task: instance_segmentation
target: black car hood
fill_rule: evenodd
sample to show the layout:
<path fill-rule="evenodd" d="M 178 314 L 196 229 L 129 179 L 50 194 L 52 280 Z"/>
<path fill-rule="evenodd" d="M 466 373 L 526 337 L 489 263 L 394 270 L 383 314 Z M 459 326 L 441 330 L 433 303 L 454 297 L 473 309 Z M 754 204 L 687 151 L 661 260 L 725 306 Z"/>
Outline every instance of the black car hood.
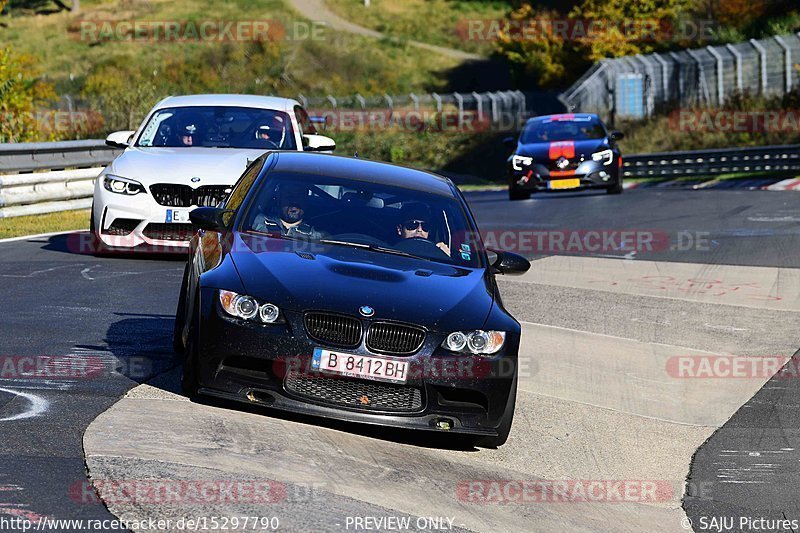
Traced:
<path fill-rule="evenodd" d="M 531 157 L 539 161 L 555 159 L 562 155 L 564 149 L 571 150 L 570 146 L 574 147 L 574 152 L 576 157 L 582 155 L 588 158 L 592 153 L 610 148 L 606 139 L 591 139 L 593 140 L 575 141 L 543 142 L 539 143 L 519 144 L 515 153 L 519 155 Z"/>
<path fill-rule="evenodd" d="M 469 269 L 433 262 L 342 246 L 299 242 L 237 233 L 232 259 L 248 294 L 291 311 L 324 310 L 358 316 L 359 308 L 366 305 L 375 309 L 374 319 L 388 319 L 417 324 L 440 331 L 481 328 L 494 302 L 485 269 Z"/>

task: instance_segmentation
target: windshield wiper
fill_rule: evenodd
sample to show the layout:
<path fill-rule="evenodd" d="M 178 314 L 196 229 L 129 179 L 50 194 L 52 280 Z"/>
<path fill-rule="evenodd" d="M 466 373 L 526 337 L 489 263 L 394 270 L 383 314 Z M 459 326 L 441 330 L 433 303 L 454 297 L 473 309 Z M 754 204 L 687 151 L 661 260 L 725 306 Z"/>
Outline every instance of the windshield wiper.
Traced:
<path fill-rule="evenodd" d="M 374 245 L 373 244 L 357 243 L 346 241 L 340 241 L 328 239 L 322 239 L 317 242 L 325 244 L 329 244 L 353 247 L 367 250 L 395 255 L 428 261 L 430 259 L 391 248 Z"/>

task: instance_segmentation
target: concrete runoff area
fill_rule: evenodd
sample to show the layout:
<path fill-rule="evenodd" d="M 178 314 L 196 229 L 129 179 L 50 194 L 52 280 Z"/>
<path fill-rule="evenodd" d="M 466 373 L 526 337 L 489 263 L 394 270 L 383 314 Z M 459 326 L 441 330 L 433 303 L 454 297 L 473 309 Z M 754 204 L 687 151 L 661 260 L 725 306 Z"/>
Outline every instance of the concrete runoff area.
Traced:
<path fill-rule="evenodd" d="M 678 366 L 684 357 L 691 362 L 724 358 L 790 357 L 798 346 L 793 328 L 772 328 L 768 353 L 759 353 L 760 326 L 742 327 L 741 316 L 778 314 L 786 324 L 797 323 L 800 302 L 797 272 L 791 269 L 558 256 L 535 260 L 530 273 L 518 278 L 498 278 L 504 302 L 524 326 L 520 355 L 520 382 L 515 421 L 508 444 L 498 449 L 476 449 L 457 444 L 446 435 L 428 435 L 285 415 L 216 402 L 193 403 L 177 393 L 177 370 L 135 388 L 88 427 L 83 440 L 89 476 L 111 512 L 120 517 L 181 518 L 211 514 L 277 516 L 283 530 L 365 530 L 379 519 L 410 519 L 411 530 L 432 530 L 435 525 L 479 531 L 687 531 L 681 502 L 692 456 L 700 446 L 771 378 L 762 368 L 744 367 L 744 375 L 733 374 L 730 365 L 703 367 L 709 374 Z M 212 506 L 117 497 L 108 481 L 168 480 L 262 480 L 276 483 L 283 496 L 266 505 L 241 500 Z M 719 335 L 725 349 L 716 349 L 708 335 Z M 680 320 L 700 312 L 709 314 L 696 320 Z M 581 497 L 587 486 L 597 498 Z M 385 520 L 377 530 L 392 530 Z M 653 315 L 661 308 L 666 319 Z M 578 312 L 575 300 L 586 304 Z"/>

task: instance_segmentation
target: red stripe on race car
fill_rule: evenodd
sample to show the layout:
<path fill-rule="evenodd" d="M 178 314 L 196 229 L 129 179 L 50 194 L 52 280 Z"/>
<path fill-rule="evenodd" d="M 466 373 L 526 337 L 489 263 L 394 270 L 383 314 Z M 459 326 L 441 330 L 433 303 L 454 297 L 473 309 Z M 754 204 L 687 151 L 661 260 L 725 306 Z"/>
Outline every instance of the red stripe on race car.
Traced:
<path fill-rule="evenodd" d="M 554 142 L 549 144 L 549 157 L 551 160 L 555 160 L 562 156 L 568 159 L 575 158 L 575 146 L 574 141 L 561 141 L 559 142 Z"/>

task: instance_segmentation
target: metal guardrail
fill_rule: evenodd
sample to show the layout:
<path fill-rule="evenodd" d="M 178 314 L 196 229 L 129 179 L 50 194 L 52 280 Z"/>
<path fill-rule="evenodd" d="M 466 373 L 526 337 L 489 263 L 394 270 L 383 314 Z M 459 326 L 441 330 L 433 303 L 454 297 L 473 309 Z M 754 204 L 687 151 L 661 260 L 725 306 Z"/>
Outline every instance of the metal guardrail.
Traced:
<path fill-rule="evenodd" d="M 47 143 L 0 144 L 0 173 L 12 171 L 16 174 L 0 175 L 0 218 L 88 208 L 91 204 L 95 177 L 122 151 L 107 147 L 102 140 L 87 140 Z M 773 146 L 628 155 L 624 156 L 623 176 L 629 177 L 675 178 L 680 177 L 703 177 L 727 174 L 751 174 L 772 173 L 776 175 L 800 175 L 800 145 Z"/>
<path fill-rule="evenodd" d="M 669 178 L 698 176 L 703 177 L 730 174 L 750 174 L 773 173 L 777 175 L 800 174 L 800 145 L 773 146 L 746 148 L 714 149 L 709 150 L 659 153 L 623 156 L 623 176 L 628 177 L 642 177 Z"/>

